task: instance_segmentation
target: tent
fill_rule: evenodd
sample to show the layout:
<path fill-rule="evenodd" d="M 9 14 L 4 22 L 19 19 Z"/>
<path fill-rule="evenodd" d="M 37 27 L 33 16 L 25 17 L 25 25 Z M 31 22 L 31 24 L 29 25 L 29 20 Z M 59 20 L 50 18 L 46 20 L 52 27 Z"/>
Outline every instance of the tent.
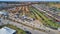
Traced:
<path fill-rule="evenodd" d="M 0 12 L 0 14 L 8 15 L 7 14 L 9 13 L 7 12 Z"/>

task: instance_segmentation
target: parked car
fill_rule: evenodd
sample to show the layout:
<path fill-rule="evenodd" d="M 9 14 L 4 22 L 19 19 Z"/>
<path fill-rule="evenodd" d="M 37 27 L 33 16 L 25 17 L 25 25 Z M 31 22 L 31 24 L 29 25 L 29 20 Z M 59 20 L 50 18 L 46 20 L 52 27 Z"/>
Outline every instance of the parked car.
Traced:
<path fill-rule="evenodd" d="M 24 31 L 27 33 L 25 34 L 32 34 L 32 33 L 28 31 Z"/>

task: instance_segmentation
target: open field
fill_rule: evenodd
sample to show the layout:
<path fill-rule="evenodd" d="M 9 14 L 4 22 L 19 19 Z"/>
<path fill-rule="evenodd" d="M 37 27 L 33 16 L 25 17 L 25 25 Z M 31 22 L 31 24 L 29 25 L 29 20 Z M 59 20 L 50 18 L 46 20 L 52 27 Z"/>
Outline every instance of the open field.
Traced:
<path fill-rule="evenodd" d="M 55 4 L 51 3 L 48 5 L 55 7 L 60 8 L 60 4 Z"/>
<path fill-rule="evenodd" d="M 38 10 L 34 8 L 31 8 L 32 12 L 36 15 L 37 19 L 39 19 L 43 24 L 43 21 L 45 25 L 51 27 L 58 28 L 60 26 L 55 22 L 54 22 L 50 19 L 48 18 L 42 13 Z M 33 9 L 33 10 L 32 11 L 32 9 Z"/>

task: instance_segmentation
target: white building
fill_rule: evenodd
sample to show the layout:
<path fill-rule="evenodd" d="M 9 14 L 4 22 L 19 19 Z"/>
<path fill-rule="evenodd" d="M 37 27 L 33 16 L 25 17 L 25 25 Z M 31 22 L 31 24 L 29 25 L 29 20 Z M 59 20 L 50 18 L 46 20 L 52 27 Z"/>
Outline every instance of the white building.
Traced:
<path fill-rule="evenodd" d="M 0 29 L 0 34 L 16 34 L 16 30 L 11 29 L 7 27 L 4 27 Z"/>

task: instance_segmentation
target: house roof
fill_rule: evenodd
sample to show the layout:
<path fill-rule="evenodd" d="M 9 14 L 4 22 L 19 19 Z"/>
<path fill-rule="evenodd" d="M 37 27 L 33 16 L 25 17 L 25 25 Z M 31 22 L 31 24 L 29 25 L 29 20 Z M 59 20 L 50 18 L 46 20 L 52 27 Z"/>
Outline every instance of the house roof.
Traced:
<path fill-rule="evenodd" d="M 4 28 L 0 29 L 0 34 L 12 34 L 16 32 L 17 31 L 7 27 L 2 27 Z"/>

